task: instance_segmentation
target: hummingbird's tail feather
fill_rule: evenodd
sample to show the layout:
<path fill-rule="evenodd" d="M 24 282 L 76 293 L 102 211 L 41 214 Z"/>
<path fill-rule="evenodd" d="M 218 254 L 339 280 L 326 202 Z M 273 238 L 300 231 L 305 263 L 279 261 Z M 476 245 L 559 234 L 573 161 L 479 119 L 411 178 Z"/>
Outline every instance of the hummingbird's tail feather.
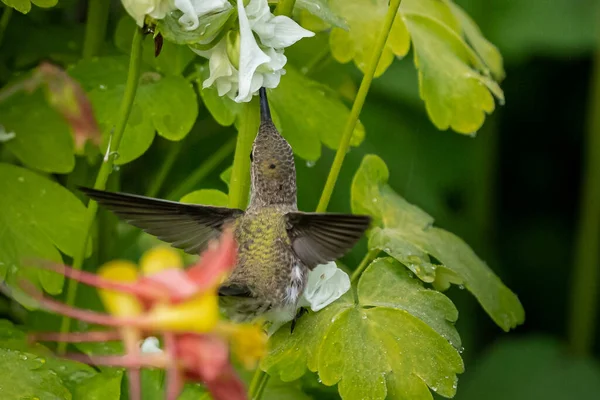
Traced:
<path fill-rule="evenodd" d="M 268 123 L 272 122 L 269 104 L 268 101 L 265 87 L 261 87 L 259 90 L 260 101 L 261 119 L 261 123 Z"/>
<path fill-rule="evenodd" d="M 228 222 L 234 220 L 244 212 L 242 210 L 219 207 L 182 203 L 123 193 L 116 193 L 82 187 L 79 187 L 81 191 L 89 197 L 108 209 L 127 222 L 164 241 L 191 254 L 198 254 L 204 250 L 211 239 L 217 239 Z"/>

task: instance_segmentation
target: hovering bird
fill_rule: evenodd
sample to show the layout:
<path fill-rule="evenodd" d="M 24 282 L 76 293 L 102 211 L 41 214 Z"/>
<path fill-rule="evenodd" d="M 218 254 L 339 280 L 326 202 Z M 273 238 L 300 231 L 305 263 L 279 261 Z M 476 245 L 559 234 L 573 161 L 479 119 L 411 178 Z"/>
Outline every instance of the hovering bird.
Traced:
<path fill-rule="evenodd" d="M 288 313 L 293 316 L 306 285 L 309 271 L 318 265 L 336 260 L 352 248 L 369 226 L 370 217 L 348 214 L 299 212 L 297 208 L 296 170 L 291 146 L 278 132 L 272 121 L 265 89 L 260 88 L 261 122 L 251 153 L 251 195 L 247 210 L 175 202 L 122 193 L 115 193 L 85 188 L 80 188 L 85 194 L 113 212 L 125 221 L 190 254 L 200 254 L 211 240 L 219 237 L 224 227 L 233 224 L 238 248 L 238 261 L 231 275 L 219 288 L 220 305 L 229 318 L 238 322 L 250 321 L 260 316 L 268 317 L 271 313 Z"/>

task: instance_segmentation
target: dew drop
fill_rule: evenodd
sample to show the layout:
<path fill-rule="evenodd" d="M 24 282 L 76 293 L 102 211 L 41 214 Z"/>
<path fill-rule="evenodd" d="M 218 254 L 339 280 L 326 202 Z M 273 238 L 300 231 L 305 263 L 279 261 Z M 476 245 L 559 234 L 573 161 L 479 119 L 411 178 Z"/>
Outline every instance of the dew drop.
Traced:
<path fill-rule="evenodd" d="M 20 182 L 24 182 L 25 180 L 25 178 L 21 176 L 16 179 Z"/>
<path fill-rule="evenodd" d="M 464 351 L 464 347 L 460 347 L 460 349 L 458 350 L 461 355 Z"/>
<path fill-rule="evenodd" d="M 306 166 L 309 168 L 311 168 L 315 166 L 316 165 L 316 161 L 312 160 L 308 160 L 307 162 L 306 160 Z"/>
<path fill-rule="evenodd" d="M 102 84 L 100 84 L 99 87 L 100 90 L 105 90 L 107 89 L 106 85 Z"/>
<path fill-rule="evenodd" d="M 460 284 L 459 286 L 458 284 L 458 288 L 461 290 L 464 290 L 465 289 L 464 285 Z"/>

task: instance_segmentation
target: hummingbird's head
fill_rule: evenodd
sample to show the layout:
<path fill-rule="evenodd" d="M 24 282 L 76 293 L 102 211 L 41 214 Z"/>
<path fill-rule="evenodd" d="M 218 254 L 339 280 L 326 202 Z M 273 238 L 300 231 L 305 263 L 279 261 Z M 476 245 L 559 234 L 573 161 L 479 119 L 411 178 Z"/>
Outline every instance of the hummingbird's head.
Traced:
<path fill-rule="evenodd" d="M 296 174 L 293 153 L 290 145 L 278 132 L 271 119 L 265 88 L 260 88 L 261 110 L 261 122 L 259 131 L 254 141 L 251 156 L 251 172 L 252 186 L 251 203 L 260 206 L 279 204 L 296 204 Z"/>

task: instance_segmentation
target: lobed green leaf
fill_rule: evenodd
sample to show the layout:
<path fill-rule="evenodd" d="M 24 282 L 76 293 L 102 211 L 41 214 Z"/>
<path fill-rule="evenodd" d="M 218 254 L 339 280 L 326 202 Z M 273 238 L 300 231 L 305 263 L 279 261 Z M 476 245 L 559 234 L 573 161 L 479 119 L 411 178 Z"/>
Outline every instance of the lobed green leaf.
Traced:
<path fill-rule="evenodd" d="M 376 259 L 366 270 L 358 282 L 356 302 L 350 292 L 318 313 L 312 313 L 300 319 L 292 335 L 287 324 L 270 338 L 270 351 L 260 365 L 263 369 L 285 381 L 291 381 L 303 376 L 307 369 L 318 373 L 323 383 L 327 385 L 337 384 L 342 399 L 382 399 L 386 398 L 426 400 L 433 399 L 428 387 L 443 396 L 452 397 L 456 391 L 457 381 L 456 374 L 463 372 L 463 362 L 456 347 L 460 347 L 460 339 L 453 325 L 458 313 L 451 301 L 441 293 L 424 288 L 420 281 L 412 277 L 392 258 Z"/>
<path fill-rule="evenodd" d="M 475 254 L 471 248 L 458 237 L 440 228 L 432 227 L 433 219 L 419 208 L 407 202 L 387 185 L 389 173 L 386 165 L 379 157 L 367 154 L 354 178 L 352 186 L 352 210 L 358 214 L 368 214 L 374 217 L 374 226 L 369 233 L 369 248 L 383 251 L 398 260 L 425 282 L 433 283 L 438 289 L 445 290 L 451 283 L 463 286 L 473 293 L 484 309 L 497 324 L 506 331 L 524 322 L 524 310 L 516 295 L 506 287 L 487 265 Z M 430 256 L 441 262 L 441 266 L 433 261 Z"/>
<path fill-rule="evenodd" d="M 0 393 L 3 399 L 14 399 L 66 400 L 75 399 L 98 400 L 120 400 L 121 391 L 122 371 L 112 369 L 100 372 L 85 364 L 55 357 L 49 349 L 39 344 L 30 344 L 24 332 L 6 320 L 0 320 L 0 367 L 4 373 L 0 377 Z"/>
<path fill-rule="evenodd" d="M 32 3 L 39 7 L 44 8 L 49 8 L 55 6 L 58 2 L 58 0 L 2 0 L 3 3 L 10 7 L 11 7 L 24 14 L 28 13 L 31 9 L 31 5 Z"/>
<path fill-rule="evenodd" d="M 10 97 L 8 101 L 0 103 L 0 123 L 7 133 L 11 133 L 14 137 L 3 144 L 27 167 L 50 173 L 68 173 L 72 171 L 75 165 L 74 148 L 74 143 L 70 127 L 60 114 L 49 106 L 41 90 L 36 90 L 33 94 L 19 93 Z"/>
<path fill-rule="evenodd" d="M 280 132 L 290 144 L 298 156 L 310 161 L 315 161 L 321 156 L 321 142 L 331 149 L 337 149 L 350 111 L 337 95 L 326 86 L 310 79 L 291 67 L 286 67 L 287 72 L 281 79 L 279 87 L 269 92 L 269 101 L 277 117 L 273 119 Z M 365 134 L 364 126 L 359 122 L 354 130 L 351 142 L 351 146 L 358 146 L 363 141 Z"/>
<path fill-rule="evenodd" d="M 500 103 L 504 102 L 503 93 L 496 81 L 504 77 L 501 57 L 496 47 L 484 38 L 476 25 L 465 12 L 450 0 L 404 0 L 401 4 L 375 74 L 379 76 L 389 67 L 395 56 L 403 57 L 407 54 L 412 40 L 415 62 L 419 72 L 420 95 L 425 102 L 428 115 L 437 128 L 443 130 L 450 128 L 459 133 L 474 134 L 483 124 L 486 113 L 491 113 L 495 107 L 493 96 L 497 97 Z M 339 62 L 354 61 L 360 70 L 364 71 L 372 54 L 372 49 L 389 3 L 383 0 L 361 0 L 351 3 L 340 0 L 332 0 L 332 8 L 347 20 L 351 30 L 333 29 L 330 38 L 332 54 Z"/>
<path fill-rule="evenodd" d="M 156 132 L 167 139 L 177 141 L 183 139 L 190 131 L 198 114 L 197 98 L 192 84 L 180 76 L 165 76 L 153 71 L 145 70 L 141 76 L 137 94 L 125 130 L 119 150 L 119 157 L 114 161 L 118 164 L 125 164 L 141 156 L 150 147 Z M 105 152 L 109 142 L 112 130 L 115 126 L 124 89 L 128 59 L 124 56 L 111 56 L 88 60 L 82 60 L 68 72 L 79 81 L 87 92 L 94 109 L 94 113 L 103 134 L 102 152 Z"/>
<path fill-rule="evenodd" d="M 9 164 L 0 163 L 0 180 L 3 186 L 0 198 L 0 224 L 3 228 L 0 232 L 0 278 L 11 285 L 17 284 L 19 279 L 26 277 L 50 293 L 57 294 L 62 291 L 63 276 L 48 271 L 31 268 L 36 259 L 43 259 L 58 262 L 63 262 L 59 250 L 72 257 L 81 244 L 81 237 L 85 236 L 83 231 L 85 212 L 85 207 L 72 193 L 58 184 L 29 170 Z"/>

